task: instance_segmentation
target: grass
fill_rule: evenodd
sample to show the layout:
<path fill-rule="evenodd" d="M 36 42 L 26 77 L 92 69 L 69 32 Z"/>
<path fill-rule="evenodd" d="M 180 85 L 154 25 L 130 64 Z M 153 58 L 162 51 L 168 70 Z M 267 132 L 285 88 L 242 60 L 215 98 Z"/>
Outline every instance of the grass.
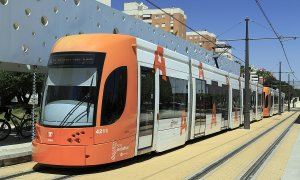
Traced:
<path fill-rule="evenodd" d="M 25 108 L 24 110 L 25 107 L 30 107 L 32 106 L 24 105 L 26 106 L 22 105 L 24 106 L 20 105 L 14 105 L 16 106 L 11 106 L 12 108 L 12 114 L 16 115 L 17 117 L 22 118 L 25 112 Z M 36 107 L 35 110 L 35 114 L 39 116 L 40 107 Z M 4 112 L 0 114 L 0 119 L 4 119 L 5 112 L 4 114 Z"/>

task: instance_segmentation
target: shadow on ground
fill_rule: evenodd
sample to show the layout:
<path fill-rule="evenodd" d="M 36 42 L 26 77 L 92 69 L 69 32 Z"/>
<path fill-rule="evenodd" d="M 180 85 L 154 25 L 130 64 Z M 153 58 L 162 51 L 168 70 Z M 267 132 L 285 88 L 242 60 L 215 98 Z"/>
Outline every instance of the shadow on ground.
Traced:
<path fill-rule="evenodd" d="M 16 132 L 12 131 L 10 135 L 4 140 L 0 141 L 0 146 L 14 145 L 19 144 L 31 142 L 31 137 L 27 138 L 24 138 L 19 135 L 16 135 Z"/>

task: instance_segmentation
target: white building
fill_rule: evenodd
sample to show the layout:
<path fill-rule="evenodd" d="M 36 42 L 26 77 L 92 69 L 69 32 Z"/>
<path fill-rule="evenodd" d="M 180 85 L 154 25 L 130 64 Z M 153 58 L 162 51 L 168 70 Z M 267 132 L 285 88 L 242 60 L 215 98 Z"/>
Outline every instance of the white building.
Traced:
<path fill-rule="evenodd" d="M 225 56 L 227 59 L 232 60 L 233 60 L 232 51 L 232 47 L 228 44 L 225 42 L 221 41 L 217 41 L 216 43 L 218 47 L 219 48 L 215 48 L 215 53 L 222 55 L 220 56 Z"/>
<path fill-rule="evenodd" d="M 101 3 L 111 7 L 111 0 L 95 0 Z"/>

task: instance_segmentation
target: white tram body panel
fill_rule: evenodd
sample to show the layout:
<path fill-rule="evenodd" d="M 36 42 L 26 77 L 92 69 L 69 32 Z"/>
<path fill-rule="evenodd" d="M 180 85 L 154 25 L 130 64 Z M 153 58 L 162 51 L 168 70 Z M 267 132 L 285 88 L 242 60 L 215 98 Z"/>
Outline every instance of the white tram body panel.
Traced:
<path fill-rule="evenodd" d="M 232 129 L 239 127 L 242 123 L 242 95 L 241 97 L 242 90 L 242 86 L 241 79 L 239 76 L 231 74 L 230 77 L 229 97 L 230 101 L 229 110 L 230 113 L 229 114 L 230 117 L 229 128 Z"/>
<path fill-rule="evenodd" d="M 273 110 L 273 114 L 278 114 L 279 110 L 279 90 L 277 89 L 275 90 L 274 91 L 274 103 Z"/>
<path fill-rule="evenodd" d="M 184 144 L 188 140 L 215 133 L 227 129 L 233 129 L 241 126 L 244 122 L 243 108 L 245 83 L 243 78 L 190 58 L 186 56 L 143 40 L 137 38 L 136 49 L 138 64 L 138 106 L 136 144 L 136 155 L 152 151 L 161 152 Z M 250 121 L 258 120 L 262 119 L 263 93 L 263 86 L 250 81 L 251 92 L 250 103 Z M 271 91 L 273 97 L 275 92 Z M 271 102 L 274 104 L 274 97 Z M 272 109 L 272 112 L 276 113 L 276 111 Z"/>
<path fill-rule="evenodd" d="M 263 86 L 261 84 L 257 84 L 256 103 L 256 118 L 254 119 L 259 120 L 261 120 L 263 117 L 263 113 L 262 115 L 263 109 Z"/>
<path fill-rule="evenodd" d="M 206 88 L 210 88 L 207 86 L 211 86 L 212 92 L 207 92 L 210 96 L 210 94 L 215 92 L 217 93 L 212 95 L 220 96 L 220 95 L 224 90 L 226 91 L 223 87 L 227 85 L 229 86 L 227 78 L 226 80 L 227 73 L 226 72 L 211 66 L 204 64 L 202 66 L 204 76 L 204 80 L 206 84 Z M 221 102 L 216 102 L 217 109 L 214 115 L 214 112 L 206 112 L 205 118 L 206 116 L 205 129 L 205 135 L 207 135 L 215 133 L 220 131 L 223 129 L 227 129 L 228 125 L 228 108 L 226 109 L 227 113 L 223 114 L 222 113 L 221 111 L 225 111 L 217 104 Z M 227 100 L 226 104 L 227 108 L 229 103 Z M 215 91 L 220 91 L 222 92 L 220 94 Z M 227 91 L 229 90 L 226 86 L 225 88 L 227 88 Z M 227 97 L 228 92 L 226 94 Z"/>
<path fill-rule="evenodd" d="M 256 113 L 257 113 L 256 109 L 257 93 L 257 84 L 251 81 L 250 82 L 250 88 L 251 86 L 250 90 L 251 88 L 250 95 L 250 122 L 255 121 L 256 119 Z"/>
<path fill-rule="evenodd" d="M 187 141 L 189 121 L 189 116 L 188 112 L 189 106 L 189 100 L 188 93 L 190 88 L 189 85 L 189 61 L 188 57 L 167 49 L 163 48 L 163 54 L 157 54 L 158 46 L 146 41 L 137 38 L 137 54 L 139 73 L 139 82 L 141 82 L 141 69 L 146 68 L 153 69 L 154 67 L 156 57 L 159 63 L 164 63 L 165 71 L 158 69 L 155 70 L 154 78 L 155 90 L 153 93 L 153 97 L 155 97 L 153 123 L 153 133 L 146 136 L 137 135 L 138 145 L 138 150 L 145 148 L 150 148 L 148 150 L 160 152 L 182 145 Z M 172 89 L 166 93 L 172 93 L 174 101 L 162 102 L 160 96 L 163 96 L 164 91 L 169 89 L 163 89 L 160 91 L 161 86 L 167 83 L 167 88 L 171 83 Z M 175 100 L 175 95 L 180 96 L 186 96 L 184 112 L 179 110 L 182 105 Z M 142 113 L 138 116 L 137 131 L 139 132 Z M 139 105 L 141 102 L 141 83 L 139 83 Z M 169 107 L 162 109 L 159 108 L 165 106 Z M 164 77 L 167 79 L 165 83 Z"/>
<path fill-rule="evenodd" d="M 274 114 L 274 99 L 275 91 L 274 93 L 275 90 L 271 88 L 270 89 L 270 116 L 273 116 Z"/>
<path fill-rule="evenodd" d="M 282 108 L 281 109 L 283 113 L 285 110 L 285 93 L 282 93 L 281 96 L 281 106 Z"/>

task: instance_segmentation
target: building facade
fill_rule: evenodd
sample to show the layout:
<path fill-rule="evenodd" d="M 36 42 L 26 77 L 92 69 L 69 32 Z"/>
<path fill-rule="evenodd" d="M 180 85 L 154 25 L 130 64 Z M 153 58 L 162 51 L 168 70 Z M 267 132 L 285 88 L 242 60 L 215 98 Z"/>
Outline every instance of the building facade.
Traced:
<path fill-rule="evenodd" d="M 189 32 L 186 33 L 186 40 L 192 43 L 199 45 L 199 46 L 204 48 L 210 51 L 214 51 L 214 50 L 216 46 L 216 35 L 213 33 L 209 32 L 205 30 L 206 31 Z"/>
<path fill-rule="evenodd" d="M 225 42 L 221 41 L 217 41 L 216 43 L 217 47 L 215 49 L 215 53 L 218 55 L 223 56 L 230 60 L 233 60 L 232 51 L 232 47 L 228 44 Z"/>
<path fill-rule="evenodd" d="M 95 0 L 101 3 L 111 7 L 111 0 Z"/>
<path fill-rule="evenodd" d="M 129 3 L 124 3 L 124 10 L 123 12 L 129 15 L 142 20 L 147 23 L 153 26 L 161 29 L 183 39 L 186 39 L 186 28 L 187 27 L 182 24 L 186 24 L 186 20 L 187 18 L 182 9 L 178 8 L 164 8 L 163 11 L 159 9 L 149 9 L 148 6 L 147 6 L 142 3 L 132 2 L 127 2 Z M 168 15 L 169 14 L 173 16 L 174 17 L 172 17 Z M 180 22 L 176 21 L 175 19 L 179 20 Z M 169 13 L 168 14 L 166 14 L 165 12 Z"/>

